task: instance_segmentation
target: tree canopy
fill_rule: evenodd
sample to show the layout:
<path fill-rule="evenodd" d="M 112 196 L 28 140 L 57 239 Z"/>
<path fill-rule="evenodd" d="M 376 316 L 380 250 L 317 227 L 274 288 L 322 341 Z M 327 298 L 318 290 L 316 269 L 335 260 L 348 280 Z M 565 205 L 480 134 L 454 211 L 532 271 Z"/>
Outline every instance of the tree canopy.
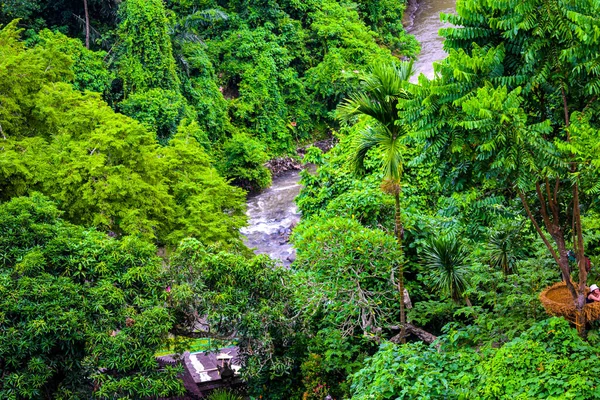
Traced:
<path fill-rule="evenodd" d="M 0 252 L 2 261 L 0 265 L 0 321 L 3 333 L 0 337 L 0 396 L 9 399 L 66 398 L 135 398 L 176 394 L 184 390 L 176 377 L 179 370 L 169 367 L 159 372 L 154 355 L 161 347 L 174 322 L 166 305 L 165 281 L 160 278 L 161 261 L 156 255 L 155 247 L 134 237 L 127 237 L 117 240 L 93 229 L 87 229 L 64 221 L 56 207 L 47 197 L 35 194 L 28 198 L 16 198 L 0 206 Z"/>
<path fill-rule="evenodd" d="M 64 216 L 71 221 L 118 234 L 136 234 L 166 244 L 175 245 L 182 237 L 193 236 L 205 240 L 239 241 L 238 229 L 245 223 L 242 191 L 228 185 L 211 165 L 211 160 L 197 138 L 198 127 L 193 123 L 181 127 L 166 147 L 159 146 L 154 134 L 132 119 L 116 113 L 94 93 L 76 91 L 69 83 L 73 77 L 71 70 L 72 60 L 60 50 L 61 41 L 47 40 L 30 49 L 25 48 L 19 38 L 19 32 L 14 23 L 1 30 L 3 75 L 0 79 L 2 102 L 0 121 L 4 134 L 0 196 L 4 200 L 38 191 L 53 197 L 65 212 Z M 12 78 L 15 74 L 22 77 L 15 82 Z"/>
<path fill-rule="evenodd" d="M 386 0 L 230 1 L 151 0 L 101 1 L 96 0 L 18 1 L 0 1 L 0 397 L 12 399 L 166 398 L 185 395 L 179 367 L 158 368 L 156 353 L 189 351 L 191 341 L 208 341 L 212 351 L 225 343 L 237 346 L 245 396 L 258 399 L 343 399 L 588 398 L 598 394 L 598 370 L 592 360 L 600 351 L 598 321 L 585 321 L 588 284 L 600 282 L 600 238 L 599 177 L 600 7 L 595 0 L 457 0 L 455 14 L 443 15 L 446 58 L 435 63 L 435 76 L 407 83 L 419 45 L 402 27 L 405 3 Z M 272 184 L 272 165 L 297 163 L 301 154 L 310 166 L 300 173 L 302 188 L 296 202 L 302 215 L 290 238 L 298 253 L 288 269 L 246 247 L 238 230 L 246 224 L 245 191 L 256 193 Z M 566 305 L 579 311 L 575 324 L 546 315 L 538 294 L 561 278 L 571 293 Z M 329 152 L 308 145 L 323 139 L 335 143 Z M 288 240 L 288 231 L 273 236 L 281 243 Z"/>

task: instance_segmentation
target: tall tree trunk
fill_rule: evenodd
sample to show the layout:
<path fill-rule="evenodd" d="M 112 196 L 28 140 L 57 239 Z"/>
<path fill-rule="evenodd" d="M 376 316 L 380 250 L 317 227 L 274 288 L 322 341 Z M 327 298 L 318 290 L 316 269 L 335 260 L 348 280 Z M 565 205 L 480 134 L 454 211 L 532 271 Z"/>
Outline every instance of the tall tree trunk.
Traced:
<path fill-rule="evenodd" d="M 573 218 L 575 230 L 572 235 L 576 237 L 576 251 L 578 263 L 579 275 L 579 281 L 577 297 L 575 301 L 577 313 L 577 328 L 580 335 L 585 337 L 587 320 L 584 310 L 585 304 L 585 291 L 587 287 L 587 264 L 584 249 L 584 245 L 581 222 L 578 183 L 576 182 L 573 188 Z"/>
<path fill-rule="evenodd" d="M 465 302 L 468 307 L 472 307 L 472 304 L 469 298 L 467 298 L 469 297 L 465 295 L 464 298 Z"/>
<path fill-rule="evenodd" d="M 584 311 L 585 303 L 585 291 L 587 287 L 587 267 L 582 230 L 579 198 L 578 177 L 576 174 L 576 180 L 573 187 L 573 227 L 576 229 L 571 233 L 575 238 L 575 249 L 577 257 L 579 274 L 579 284 L 577 290 L 577 294 L 574 298 L 576 309 L 576 322 L 578 333 L 583 337 L 586 333 L 586 329 L 587 319 Z M 570 123 L 570 115 L 566 91 L 563 83 L 561 86 L 561 92 L 563 104 L 565 124 L 567 135 L 567 141 L 571 143 L 571 138 L 569 129 Z M 571 162 L 571 173 L 575 175 L 578 168 L 577 163 Z"/>
<path fill-rule="evenodd" d="M 87 0 L 83 0 L 84 3 L 85 21 L 86 38 L 85 43 L 87 49 L 91 48 L 90 47 L 90 43 L 89 45 L 90 39 L 90 29 L 89 18 L 88 5 Z"/>
<path fill-rule="evenodd" d="M 400 260 L 398 271 L 398 288 L 400 299 L 400 327 L 401 325 L 400 339 L 401 343 L 406 343 L 405 334 L 406 336 L 406 318 L 404 298 L 404 284 L 403 269 L 404 265 L 403 260 Z M 399 187 L 395 192 L 395 231 L 398 244 L 400 251 L 402 251 L 403 228 L 402 226 L 400 212 L 400 204 Z"/>

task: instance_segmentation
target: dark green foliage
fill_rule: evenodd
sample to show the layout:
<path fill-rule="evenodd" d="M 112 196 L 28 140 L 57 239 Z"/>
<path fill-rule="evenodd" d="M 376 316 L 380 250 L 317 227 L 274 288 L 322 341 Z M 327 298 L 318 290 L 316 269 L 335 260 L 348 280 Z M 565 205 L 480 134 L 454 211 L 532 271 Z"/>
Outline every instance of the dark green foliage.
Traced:
<path fill-rule="evenodd" d="M 315 400 L 324 398 L 330 393 L 331 389 L 325 381 L 326 369 L 323 359 L 319 354 L 310 354 L 307 360 L 302 363 L 301 369 L 305 391 L 303 395 L 303 400 Z"/>
<path fill-rule="evenodd" d="M 20 0 L 9 0 L 0 3 L 0 12 L 7 17 L 12 19 L 19 18 L 28 18 L 34 13 L 40 9 L 39 1 L 35 0 L 30 0 L 26 1 Z"/>
<path fill-rule="evenodd" d="M 495 2 L 466 0 L 457 2 L 458 15 L 443 17 L 459 26 L 442 30 L 450 56 L 437 65 L 437 77 L 431 81 L 423 79 L 413 92 L 415 100 L 402 103 L 404 122 L 412 124 L 417 139 L 426 144 L 420 160 L 438 158 L 444 182 L 449 191 L 479 188 L 490 198 L 503 196 L 521 201 L 524 210 L 566 280 L 575 305 L 580 310 L 584 304 L 586 286 L 584 258 L 585 246 L 581 214 L 585 214 L 595 200 L 591 195 L 599 185 L 595 151 L 590 151 L 598 140 L 600 63 L 600 36 L 593 34 L 600 26 L 598 2 L 582 1 L 538 0 Z M 579 283 L 576 288 L 572 283 L 567 251 L 573 246 L 580 261 L 578 268 Z"/>
<path fill-rule="evenodd" d="M 419 44 L 413 37 L 408 35 L 404 29 L 403 24 L 403 17 L 406 3 L 387 0 L 363 0 L 357 2 L 360 10 L 365 14 L 364 20 L 373 30 L 379 34 L 380 38 L 394 54 L 409 56 L 413 56 L 419 54 Z"/>
<path fill-rule="evenodd" d="M 287 50 L 278 44 L 274 34 L 263 28 L 253 30 L 243 27 L 242 29 L 230 32 L 223 42 L 219 44 L 223 50 L 221 69 L 227 71 L 221 79 L 224 97 L 229 100 L 230 111 L 235 119 L 244 127 L 251 128 L 254 133 L 275 151 L 291 150 L 291 137 L 286 126 L 289 121 L 287 116 L 288 112 L 283 93 L 286 78 L 296 79 L 294 70 L 288 69 L 291 58 Z"/>
<path fill-rule="evenodd" d="M 385 343 L 373 357 L 367 360 L 364 368 L 352 376 L 352 398 L 357 400 L 412 399 L 454 399 L 477 398 L 469 396 L 478 381 L 477 366 L 481 359 L 480 355 L 468 348 L 462 349 L 454 349 L 451 341 L 448 346 L 442 346 L 441 351 L 432 346 L 427 346 L 421 343 L 411 343 L 401 346 Z"/>
<path fill-rule="evenodd" d="M 378 328 L 397 322 L 397 307 L 398 297 L 393 278 L 394 265 L 398 263 L 400 257 L 393 237 L 386 235 L 381 231 L 364 228 L 355 220 L 340 218 L 332 218 L 322 219 L 314 218 L 303 221 L 294 231 L 293 240 L 298 254 L 294 264 L 298 278 L 303 284 L 298 285 L 302 306 L 309 315 L 317 311 L 322 312 L 332 325 L 338 328 L 346 335 L 353 335 L 359 332 L 372 333 Z"/>
<path fill-rule="evenodd" d="M 219 142 L 225 137 L 225 133 L 233 130 L 228 113 L 228 103 L 224 98 L 217 81 L 215 71 L 212 63 L 205 50 L 204 46 L 199 43 L 188 43 L 183 46 L 182 51 L 187 63 L 189 74 L 185 74 L 181 76 L 182 82 L 182 92 L 196 113 L 196 118 L 206 132 L 212 142 Z"/>
<path fill-rule="evenodd" d="M 162 345 L 172 324 L 170 313 L 165 307 L 165 286 L 160 277 L 162 265 L 156 255 L 156 248 L 133 237 L 126 237 L 121 240 L 112 239 L 97 231 L 72 225 L 59 218 L 60 213 L 49 199 L 37 194 L 29 198 L 17 198 L 0 206 L 0 323 L 3 333 L 0 337 L 0 397 L 11 399 L 67 398 L 76 399 L 163 396 L 181 393 L 182 387 L 176 377 L 178 370 L 167 368 L 160 373 L 153 355 Z"/>
<path fill-rule="evenodd" d="M 77 83 L 77 87 L 103 92 L 107 101 L 117 110 L 121 110 L 158 130 L 159 138 L 170 137 L 177 131 L 168 117 L 168 135 L 156 114 L 170 114 L 173 108 L 181 110 L 181 99 L 177 99 L 177 107 L 167 107 L 162 101 L 155 100 L 148 110 L 140 105 L 140 96 L 132 101 L 136 104 L 118 104 L 136 92 L 148 100 L 150 90 L 162 89 L 170 93 L 168 99 L 181 93 L 186 100 L 185 114 L 198 121 L 213 143 L 219 144 L 236 132 L 244 132 L 266 144 L 269 156 L 293 152 L 300 142 L 306 142 L 329 133 L 329 128 L 336 125 L 330 113 L 341 98 L 357 87 L 359 74 L 378 61 L 394 62 L 395 57 L 412 57 L 417 51 L 416 40 L 406 34 L 402 26 L 403 2 L 367 1 L 357 5 L 329 0 L 316 0 L 307 2 L 285 1 L 276 4 L 262 1 L 238 2 L 143 1 L 60 0 L 53 2 L 43 0 L 35 3 L 6 1 L 1 4 L 0 23 L 7 23 L 15 17 L 21 17 L 31 43 L 37 39 L 39 29 L 48 28 L 84 39 L 89 21 L 91 49 L 103 49 L 102 59 L 111 71 L 112 84 L 107 87 L 105 77 L 94 76 L 91 69 L 101 65 L 88 62 L 82 73 L 83 84 Z M 79 51 L 71 44 L 68 50 L 78 65 Z"/>
<path fill-rule="evenodd" d="M 325 389 L 334 397 L 347 397 L 349 388 L 346 377 L 360 368 L 364 359 L 376 349 L 376 342 L 382 335 L 382 330 L 391 325 L 396 325 L 398 320 L 398 293 L 394 282 L 393 267 L 400 259 L 394 238 L 378 230 L 364 228 L 355 220 L 336 217 L 326 218 L 312 218 L 303 221 L 294 231 L 293 241 L 297 251 L 297 258 L 294 264 L 294 289 L 296 306 L 300 318 L 306 322 L 310 340 L 307 344 L 309 353 L 305 355 L 301 371 L 304 395 L 316 400 Z"/>
<path fill-rule="evenodd" d="M 432 238 L 425 244 L 422 254 L 423 261 L 431 276 L 434 290 L 450 297 L 456 302 L 463 296 L 469 285 L 468 254 L 466 250 L 456 238 L 450 237 L 439 236 L 436 238 Z"/>
<path fill-rule="evenodd" d="M 352 376 L 353 399 L 472 399 L 541 399 L 592 398 L 598 395 L 599 378 L 598 373 L 599 368 L 593 361 L 599 349 L 588 344 L 577 336 L 577 332 L 564 319 L 552 318 L 536 324 L 520 336 L 499 349 L 480 349 L 478 353 L 471 349 L 458 346 L 460 338 L 453 331 L 441 340 L 439 348 L 413 344 L 402 346 L 384 344 L 378 353 L 367 362 L 367 367 Z"/>
<path fill-rule="evenodd" d="M 223 155 L 224 161 L 220 168 L 224 176 L 233 180 L 233 183 L 249 191 L 255 192 L 268 187 L 271 183 L 271 173 L 264 165 L 267 160 L 267 155 L 263 144 L 259 141 L 245 134 L 236 134 L 224 143 L 223 150 Z"/>
<path fill-rule="evenodd" d="M 143 92 L 139 91 L 132 94 L 119 104 L 119 108 L 122 113 L 131 117 L 140 122 L 150 130 L 156 133 L 158 140 L 165 143 L 177 130 L 178 125 L 185 116 L 191 114 L 191 110 L 189 110 L 184 97 L 180 94 L 173 91 L 156 88 Z"/>
<path fill-rule="evenodd" d="M 369 66 L 384 63 L 390 63 L 394 61 L 389 50 L 379 47 L 375 41 L 375 34 L 366 27 L 356 11 L 346 4 L 333 1 L 324 1 L 321 7 L 311 14 L 311 29 L 314 35 L 314 44 L 319 54 L 319 63 L 306 71 L 306 81 L 318 100 L 326 105 L 327 109 L 333 109 L 343 98 L 357 87 L 360 76 Z"/>
<path fill-rule="evenodd" d="M 600 368 L 593 362 L 599 349 L 590 345 L 578 336 L 576 331 L 563 319 L 553 318 L 535 325 L 518 338 L 500 348 L 489 360 L 483 363 L 481 371 L 481 382 L 478 388 L 480 399 L 553 399 L 576 398 L 593 398 L 600 395 Z"/>
<path fill-rule="evenodd" d="M 516 221 L 511 224 L 507 223 L 503 225 L 497 230 L 491 232 L 487 248 L 491 266 L 501 269 L 504 275 L 508 275 L 517 272 L 517 264 L 520 258 L 523 258 L 523 232 L 524 228 L 523 223 L 519 224 Z"/>
<path fill-rule="evenodd" d="M 288 353 L 294 345 L 294 339 L 299 332 L 298 322 L 292 318 L 293 312 L 290 302 L 292 298 L 289 270 L 274 266 L 273 261 L 264 256 L 249 258 L 238 252 L 226 252 L 219 246 L 205 246 L 193 238 L 182 241 L 177 251 L 170 260 L 166 275 L 171 288 L 169 303 L 176 316 L 175 333 L 218 338 L 236 339 L 245 367 L 242 372 L 251 385 L 268 377 L 275 378 L 288 374 L 295 361 Z"/>
<path fill-rule="evenodd" d="M 209 400 L 241 400 L 244 398 L 243 397 L 225 389 L 219 389 L 210 393 L 208 397 Z"/>

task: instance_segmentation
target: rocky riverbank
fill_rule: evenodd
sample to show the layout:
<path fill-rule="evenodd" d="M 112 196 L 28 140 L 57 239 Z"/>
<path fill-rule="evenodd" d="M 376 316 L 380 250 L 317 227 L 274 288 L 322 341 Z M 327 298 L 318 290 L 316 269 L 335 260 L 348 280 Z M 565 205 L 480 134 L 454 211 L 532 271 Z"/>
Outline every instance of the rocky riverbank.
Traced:
<path fill-rule="evenodd" d="M 336 138 L 332 137 L 327 139 L 315 142 L 309 145 L 298 148 L 297 151 L 298 157 L 294 157 L 288 156 L 275 158 L 268 161 L 265 165 L 271 172 L 273 178 L 280 177 L 284 172 L 295 170 L 300 170 L 305 167 L 301 160 L 309 147 L 317 147 L 324 152 L 327 152 L 333 148 L 337 142 Z"/>

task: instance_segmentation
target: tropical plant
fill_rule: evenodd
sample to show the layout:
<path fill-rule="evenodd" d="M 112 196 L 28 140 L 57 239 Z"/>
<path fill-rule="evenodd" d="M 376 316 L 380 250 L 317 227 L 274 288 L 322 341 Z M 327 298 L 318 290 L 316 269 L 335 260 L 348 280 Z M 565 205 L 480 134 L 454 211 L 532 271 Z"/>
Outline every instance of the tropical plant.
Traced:
<path fill-rule="evenodd" d="M 598 186 L 597 154 L 600 68 L 599 36 L 587 33 L 600 29 L 600 4 L 591 1 L 530 0 L 519 2 L 492 2 L 466 0 L 457 2 L 458 15 L 446 15 L 444 19 L 458 26 L 441 30 L 450 56 L 436 66 L 437 78 L 432 81 L 422 79 L 413 101 L 405 102 L 403 115 L 408 123 L 413 123 L 420 139 L 427 145 L 420 159 L 436 159 L 442 162 L 446 183 L 457 189 L 478 186 L 493 194 L 499 193 L 520 199 L 525 212 L 559 268 L 572 296 L 574 306 L 581 311 L 585 303 L 586 275 L 581 217 Z M 572 281 L 567 252 L 572 243 L 579 261 L 579 282 L 576 288 Z M 584 314 L 580 312 L 578 326 L 585 326 Z"/>
<path fill-rule="evenodd" d="M 456 302 L 463 297 L 468 306 L 472 306 L 465 292 L 469 288 L 468 277 L 468 253 L 462 245 L 455 237 L 440 236 L 430 238 L 423 248 L 422 259 L 426 268 L 428 268 L 431 276 L 434 290 L 438 291 L 450 297 Z"/>
<path fill-rule="evenodd" d="M 367 119 L 367 125 L 357 133 L 355 144 L 355 153 L 352 160 L 357 171 L 364 171 L 364 161 L 370 150 L 374 149 L 381 158 L 381 166 L 384 172 L 384 180 L 381 187 L 385 192 L 394 196 L 395 204 L 395 232 L 398 244 L 401 250 L 404 235 L 401 217 L 400 203 L 401 181 L 404 164 L 403 157 L 405 136 L 407 132 L 407 126 L 398 123 L 398 102 L 409 97 L 408 86 L 408 80 L 413 73 L 413 62 L 404 62 L 398 65 L 390 64 L 378 64 L 362 79 L 362 91 L 351 95 L 340 104 L 337 109 L 338 119 L 347 124 L 354 122 L 357 117 Z M 398 264 L 398 289 L 401 297 L 404 297 L 404 272 L 402 263 Z M 400 321 L 403 331 L 406 320 L 404 301 L 400 300 Z"/>
<path fill-rule="evenodd" d="M 61 213 L 52 201 L 38 193 L 28 197 L 19 197 L 0 205 L 0 320 L 2 327 L 0 338 L 0 397 L 4 399 L 48 399 L 52 398 L 91 399 L 166 397 L 181 394 L 184 389 L 178 377 L 181 369 L 168 366 L 161 370 L 157 366 L 154 353 L 161 348 L 173 323 L 166 301 L 165 282 L 161 277 L 162 265 L 154 246 L 134 237 L 112 238 L 103 233 L 71 224 L 59 218 Z"/>
<path fill-rule="evenodd" d="M 297 270 L 297 296 L 300 302 L 298 306 L 307 315 L 312 315 L 320 310 L 326 314 L 323 318 L 342 331 L 345 336 L 351 336 L 357 334 L 376 335 L 385 327 L 394 323 L 397 316 L 397 299 L 393 281 L 392 266 L 400 257 L 394 238 L 379 230 L 363 228 L 357 221 L 347 218 L 334 217 L 330 218 L 313 218 L 304 221 L 295 228 L 292 239 L 297 251 L 297 256 L 294 266 Z"/>
<path fill-rule="evenodd" d="M 498 229 L 491 232 L 487 246 L 487 251 L 491 266 L 501 269 L 504 276 L 517 273 L 517 265 L 523 254 L 522 247 L 522 232 L 524 227 L 522 223 L 515 226 L 509 226 L 507 224 Z"/>
<path fill-rule="evenodd" d="M 243 397 L 229 390 L 225 389 L 218 389 L 213 391 L 208 395 L 207 399 L 210 400 L 243 400 Z"/>
<path fill-rule="evenodd" d="M 213 24 L 220 22 L 225 21 L 230 17 L 224 12 L 217 9 L 208 9 L 197 11 L 177 19 L 177 21 L 168 28 L 172 43 L 173 54 L 180 71 L 189 76 L 191 71 L 190 62 L 186 53 L 186 47 L 198 44 L 205 46 L 202 37 L 201 29 Z"/>
<path fill-rule="evenodd" d="M 234 135 L 223 144 L 223 159 L 219 167 L 223 175 L 232 180 L 234 184 L 252 192 L 257 192 L 270 186 L 271 182 L 271 173 L 264 165 L 268 159 L 263 143 L 246 134 L 240 133 Z"/>

